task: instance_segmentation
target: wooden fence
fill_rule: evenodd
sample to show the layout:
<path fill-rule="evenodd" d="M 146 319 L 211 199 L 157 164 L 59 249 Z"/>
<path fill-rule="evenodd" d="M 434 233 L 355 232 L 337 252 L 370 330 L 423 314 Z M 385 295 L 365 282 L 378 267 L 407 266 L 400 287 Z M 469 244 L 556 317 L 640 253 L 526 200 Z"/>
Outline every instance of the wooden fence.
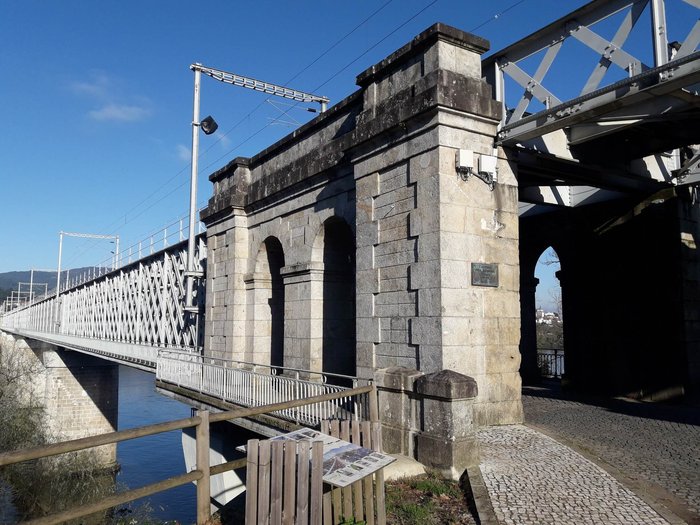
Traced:
<path fill-rule="evenodd" d="M 296 524 L 333 525 L 344 523 L 365 523 L 369 525 L 386 525 L 383 470 L 379 470 L 344 488 L 335 488 L 323 483 L 324 458 L 322 442 L 283 440 L 256 440 L 248 440 L 247 449 L 246 497 L 246 525 L 292 525 Z M 377 451 L 381 450 L 381 435 L 379 422 L 331 420 L 322 422 L 321 431 L 332 436 L 359 446 Z"/>
<path fill-rule="evenodd" d="M 139 488 L 115 494 L 100 501 L 30 521 L 24 523 L 34 525 L 48 525 L 57 524 L 89 515 L 144 497 L 192 482 L 196 482 L 197 524 L 202 525 L 210 518 L 210 476 L 246 466 L 245 458 L 210 467 L 209 461 L 210 439 L 209 441 L 210 423 L 237 419 L 319 403 L 323 403 L 350 396 L 356 397 L 367 396 L 371 421 L 378 421 L 378 412 L 376 388 L 373 384 L 339 392 L 252 408 L 244 408 L 211 414 L 207 411 L 199 411 L 193 417 L 104 434 L 43 446 L 9 452 L 0 454 L 0 467 L 13 464 L 106 445 L 146 436 L 194 427 L 196 435 L 196 470 Z"/>

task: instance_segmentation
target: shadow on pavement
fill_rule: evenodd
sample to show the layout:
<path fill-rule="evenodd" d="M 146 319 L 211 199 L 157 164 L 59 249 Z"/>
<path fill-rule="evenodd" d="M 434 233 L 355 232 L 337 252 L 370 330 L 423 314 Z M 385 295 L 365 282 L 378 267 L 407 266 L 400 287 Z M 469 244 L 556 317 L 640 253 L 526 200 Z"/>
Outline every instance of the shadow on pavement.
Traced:
<path fill-rule="evenodd" d="M 527 396 L 562 400 L 600 407 L 612 412 L 643 418 L 667 421 L 684 424 L 700 426 L 700 406 L 680 403 L 662 402 L 644 402 L 619 397 L 609 398 L 576 392 L 562 389 L 560 381 L 544 381 L 538 385 L 524 385 L 522 389 L 523 396 Z"/>

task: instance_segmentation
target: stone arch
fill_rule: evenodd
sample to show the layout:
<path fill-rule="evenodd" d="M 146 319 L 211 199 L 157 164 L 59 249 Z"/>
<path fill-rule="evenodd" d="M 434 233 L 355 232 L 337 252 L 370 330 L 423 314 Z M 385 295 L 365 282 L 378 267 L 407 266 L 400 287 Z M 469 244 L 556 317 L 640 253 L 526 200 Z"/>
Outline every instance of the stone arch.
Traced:
<path fill-rule="evenodd" d="M 520 249 L 520 296 L 521 318 L 521 335 L 520 346 L 521 360 L 520 373 L 524 384 L 535 384 L 540 382 L 542 378 L 538 361 L 537 332 L 537 326 L 536 313 L 539 306 L 536 300 L 536 294 L 540 281 L 536 276 L 538 262 L 545 252 L 550 249 L 558 255 L 561 268 L 565 264 L 566 254 L 566 242 L 562 242 L 561 233 L 554 228 L 549 227 L 550 223 L 539 224 L 533 231 L 527 230 L 521 238 Z M 562 303 L 565 296 L 563 282 L 559 279 L 563 272 L 561 270 L 555 274 L 560 286 Z"/>
<path fill-rule="evenodd" d="M 330 374 L 356 375 L 356 315 L 355 301 L 356 297 L 355 258 L 356 249 L 354 232 L 344 219 L 334 216 L 324 222 L 314 244 L 313 254 L 317 263 L 321 263 L 323 275 L 321 299 L 322 303 L 320 324 L 316 327 L 320 332 L 322 371 Z M 331 378 L 330 382 L 340 382 Z"/>
<path fill-rule="evenodd" d="M 249 295 L 248 307 L 253 309 L 249 314 L 248 318 L 252 320 L 252 336 L 249 347 L 251 354 L 251 360 L 256 363 L 282 366 L 284 361 L 284 346 L 285 290 L 281 271 L 285 264 L 285 256 L 281 242 L 275 236 L 269 236 L 261 244 L 255 260 L 255 269 L 253 274 L 248 276 L 246 284 Z"/>
<path fill-rule="evenodd" d="M 564 361 L 563 315 L 563 297 L 561 284 L 559 278 L 561 274 L 561 258 L 554 246 L 548 246 L 541 253 L 536 263 L 533 277 L 536 282 L 536 323 L 537 339 L 536 343 L 538 359 L 538 372 L 541 377 L 554 377 L 560 379 L 565 370 Z"/>

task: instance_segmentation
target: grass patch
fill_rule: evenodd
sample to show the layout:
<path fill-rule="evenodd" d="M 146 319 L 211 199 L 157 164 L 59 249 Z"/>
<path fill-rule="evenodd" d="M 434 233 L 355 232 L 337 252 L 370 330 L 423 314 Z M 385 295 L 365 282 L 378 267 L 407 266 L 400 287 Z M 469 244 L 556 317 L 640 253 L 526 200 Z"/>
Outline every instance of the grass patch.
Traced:
<path fill-rule="evenodd" d="M 458 482 L 443 479 L 434 473 L 394 480 L 386 482 L 386 501 L 387 521 L 388 525 L 411 525 L 416 524 L 435 525 L 458 524 L 476 524 L 465 495 Z"/>

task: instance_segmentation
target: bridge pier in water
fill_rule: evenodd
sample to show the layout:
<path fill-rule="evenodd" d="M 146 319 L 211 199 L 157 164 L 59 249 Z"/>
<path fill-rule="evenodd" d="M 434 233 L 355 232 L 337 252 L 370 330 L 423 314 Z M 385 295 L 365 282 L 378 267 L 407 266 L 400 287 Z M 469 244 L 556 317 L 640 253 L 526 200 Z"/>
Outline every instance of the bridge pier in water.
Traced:
<path fill-rule="evenodd" d="M 4 361 L 32 373 L 21 379 L 28 396 L 32 396 L 46 411 L 46 421 L 49 434 L 63 441 L 116 431 L 118 414 L 118 365 L 110 361 L 64 349 L 55 345 L 0 331 L 0 347 Z M 95 467 L 110 469 L 116 467 L 116 445 L 105 445 L 94 450 Z"/>

